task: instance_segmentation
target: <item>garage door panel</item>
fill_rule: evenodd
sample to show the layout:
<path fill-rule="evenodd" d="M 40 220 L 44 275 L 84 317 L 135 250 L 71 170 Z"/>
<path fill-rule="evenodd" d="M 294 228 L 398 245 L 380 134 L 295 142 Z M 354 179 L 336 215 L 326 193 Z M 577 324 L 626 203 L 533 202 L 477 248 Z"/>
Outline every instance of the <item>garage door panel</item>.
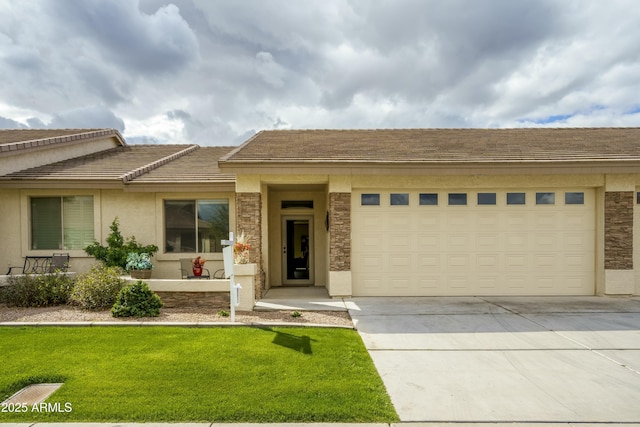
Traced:
<path fill-rule="evenodd" d="M 438 294 L 445 289 L 442 285 L 442 277 L 440 276 L 430 275 L 432 276 L 419 276 L 417 279 L 417 283 L 419 287 L 419 291 Z"/>
<path fill-rule="evenodd" d="M 468 233 L 449 233 L 446 237 L 446 246 L 447 250 L 453 252 L 462 251 L 467 252 L 469 248 L 473 246 L 473 235 Z"/>
<path fill-rule="evenodd" d="M 539 232 L 535 234 L 534 243 L 537 250 L 548 251 L 553 251 L 557 250 L 558 246 L 558 236 L 556 233 L 544 232 Z"/>
<path fill-rule="evenodd" d="M 470 287 L 470 278 L 465 275 L 450 275 L 447 280 L 448 288 L 452 290 L 452 295 L 465 295 L 469 293 L 472 293 Z"/>
<path fill-rule="evenodd" d="M 521 232 L 519 233 L 510 233 L 506 234 L 505 239 L 505 249 L 508 251 L 517 251 L 529 248 L 529 240 L 532 236 L 527 233 Z"/>
<path fill-rule="evenodd" d="M 476 249 L 481 252 L 488 251 L 492 251 L 501 248 L 503 244 L 501 241 L 500 235 L 496 232 L 492 233 L 479 233 L 476 237 Z"/>
<path fill-rule="evenodd" d="M 589 213 L 584 212 L 584 209 L 578 212 L 568 212 L 562 216 L 562 220 L 561 224 L 563 229 L 591 230 L 594 230 L 593 215 Z"/>
<path fill-rule="evenodd" d="M 563 191 L 555 190 L 555 205 L 535 205 L 535 191 L 527 191 L 526 205 L 506 205 L 506 191 L 486 190 L 497 193 L 497 205 L 476 205 L 476 193 L 467 192 L 469 204 L 465 206 L 451 206 L 447 204 L 446 192 L 440 192 L 439 205 L 418 206 L 418 193 L 409 193 L 410 206 L 389 206 L 389 197 L 381 196 L 381 206 L 359 206 L 360 196 L 353 197 L 353 217 L 352 264 L 354 295 L 593 295 L 595 288 L 595 203 L 594 190 L 585 190 L 584 205 L 565 205 Z"/>
<path fill-rule="evenodd" d="M 475 220 L 469 216 L 465 208 L 465 212 L 453 212 L 447 215 L 446 222 L 449 227 L 468 227 L 470 222 Z M 464 207 L 455 207 L 459 209 L 464 209 Z"/>
<path fill-rule="evenodd" d="M 420 267 L 421 267 L 419 271 L 423 271 L 425 269 L 429 269 L 433 270 L 436 269 L 440 271 L 442 267 L 442 255 L 438 253 L 421 253 L 417 255 L 418 259 L 418 263 Z"/>
<path fill-rule="evenodd" d="M 417 245 L 421 251 L 438 251 L 442 250 L 441 244 L 442 238 L 441 233 L 417 233 Z"/>
<path fill-rule="evenodd" d="M 538 213 L 533 215 L 533 219 L 535 227 L 544 230 L 548 228 L 555 229 L 558 223 L 558 214 L 554 213 Z M 549 207 L 541 207 L 542 210 Z"/>
<path fill-rule="evenodd" d="M 400 250 L 405 251 L 411 250 L 413 247 L 413 240 L 412 236 L 408 233 L 396 232 L 391 235 L 388 240 L 389 244 L 391 247 L 390 249 L 394 251 Z"/>

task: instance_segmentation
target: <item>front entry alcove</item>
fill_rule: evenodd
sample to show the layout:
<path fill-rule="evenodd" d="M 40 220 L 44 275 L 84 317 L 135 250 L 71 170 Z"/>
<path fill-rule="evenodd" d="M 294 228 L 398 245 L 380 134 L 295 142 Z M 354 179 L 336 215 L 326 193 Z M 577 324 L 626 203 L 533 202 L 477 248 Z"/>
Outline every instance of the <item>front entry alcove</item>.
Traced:
<path fill-rule="evenodd" d="M 268 219 L 267 288 L 287 286 L 308 286 L 325 287 L 327 280 L 327 252 L 328 233 L 325 223 L 327 208 L 327 191 L 325 185 L 288 186 L 269 186 L 268 197 Z"/>

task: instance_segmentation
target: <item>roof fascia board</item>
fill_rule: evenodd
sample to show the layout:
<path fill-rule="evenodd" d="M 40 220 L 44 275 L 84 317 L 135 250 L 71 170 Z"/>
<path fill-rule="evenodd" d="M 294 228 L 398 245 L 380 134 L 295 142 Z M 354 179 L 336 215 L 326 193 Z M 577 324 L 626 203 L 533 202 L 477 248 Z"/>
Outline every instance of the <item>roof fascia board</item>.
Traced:
<path fill-rule="evenodd" d="M 308 163 L 271 162 L 258 164 L 254 163 L 231 163 L 221 164 L 220 168 L 226 173 L 245 174 L 360 174 L 368 175 L 372 174 L 389 173 L 394 175 L 409 174 L 430 174 L 439 175 L 462 174 L 497 174 L 558 173 L 562 174 L 583 173 L 640 173 L 640 160 L 633 159 L 627 161 L 615 160 L 562 162 L 556 161 L 521 162 L 488 162 L 414 163 Z"/>
<path fill-rule="evenodd" d="M 40 188 L 45 189 L 123 189 L 123 185 L 122 182 L 113 180 L 107 181 L 84 181 L 56 180 L 0 180 L 0 188 L 19 189 L 25 188 L 26 189 Z"/>
<path fill-rule="evenodd" d="M 182 193 L 191 192 L 235 192 L 235 183 L 225 182 L 227 183 L 155 183 L 132 185 L 128 185 L 124 186 L 124 192 L 130 193 L 167 192 L 178 192 Z"/>

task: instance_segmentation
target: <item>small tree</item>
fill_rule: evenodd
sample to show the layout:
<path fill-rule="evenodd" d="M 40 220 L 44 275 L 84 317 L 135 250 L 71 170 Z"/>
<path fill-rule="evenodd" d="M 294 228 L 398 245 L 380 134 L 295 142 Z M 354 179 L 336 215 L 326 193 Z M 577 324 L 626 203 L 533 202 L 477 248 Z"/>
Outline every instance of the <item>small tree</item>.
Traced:
<path fill-rule="evenodd" d="M 125 240 L 119 229 L 119 219 L 116 217 L 110 226 L 111 232 L 107 238 L 107 246 L 103 246 L 99 242 L 95 241 L 84 249 L 86 253 L 105 263 L 105 265 L 111 267 L 116 266 L 126 270 L 127 260 L 128 253 L 147 253 L 151 255 L 155 254 L 159 250 L 155 244 L 144 246 L 138 243 L 133 235 Z"/>

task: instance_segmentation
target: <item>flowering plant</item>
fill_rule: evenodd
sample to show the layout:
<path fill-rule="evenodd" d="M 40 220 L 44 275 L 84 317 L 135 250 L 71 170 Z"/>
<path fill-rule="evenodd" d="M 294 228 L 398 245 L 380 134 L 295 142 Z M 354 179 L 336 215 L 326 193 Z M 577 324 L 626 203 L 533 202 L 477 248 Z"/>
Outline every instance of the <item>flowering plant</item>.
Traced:
<path fill-rule="evenodd" d="M 238 237 L 234 246 L 234 262 L 237 264 L 245 264 L 249 263 L 249 250 L 252 248 L 248 242 L 249 236 L 245 235 L 243 230 Z"/>
<path fill-rule="evenodd" d="M 192 260 L 193 267 L 200 268 L 206 263 L 206 260 L 202 258 L 200 257 L 202 256 L 199 256 Z"/>

